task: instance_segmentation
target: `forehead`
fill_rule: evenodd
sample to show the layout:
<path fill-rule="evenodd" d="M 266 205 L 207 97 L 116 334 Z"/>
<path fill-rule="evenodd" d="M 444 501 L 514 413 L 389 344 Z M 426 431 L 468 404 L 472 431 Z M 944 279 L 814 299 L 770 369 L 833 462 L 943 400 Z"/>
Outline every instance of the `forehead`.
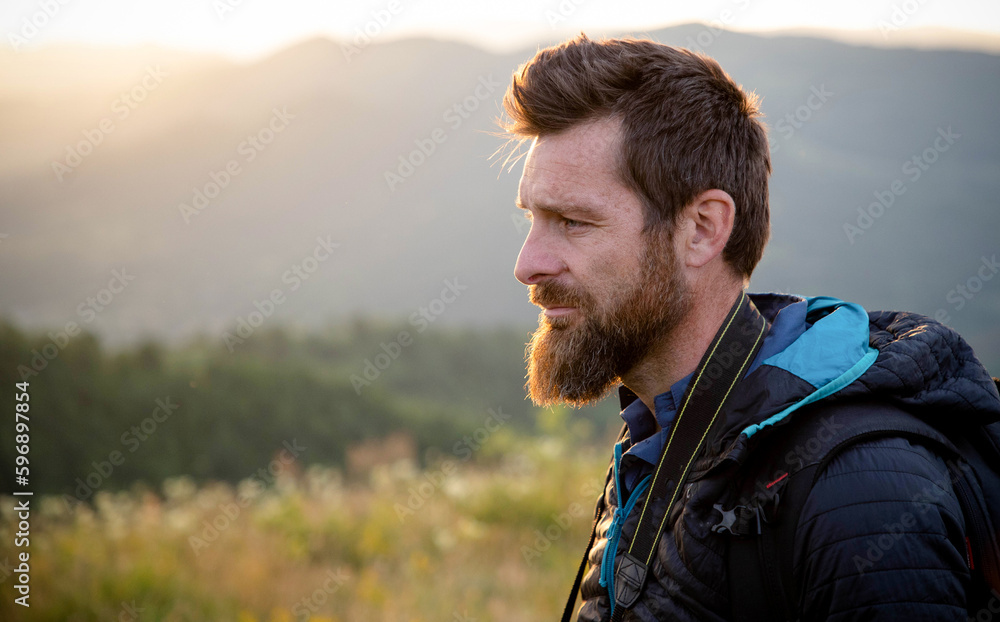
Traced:
<path fill-rule="evenodd" d="M 537 138 L 528 153 L 519 187 L 519 203 L 528 208 L 582 204 L 592 207 L 614 207 L 636 197 L 619 179 L 617 170 L 620 150 L 619 124 L 616 120 L 602 119 L 575 126 L 562 132 Z"/>

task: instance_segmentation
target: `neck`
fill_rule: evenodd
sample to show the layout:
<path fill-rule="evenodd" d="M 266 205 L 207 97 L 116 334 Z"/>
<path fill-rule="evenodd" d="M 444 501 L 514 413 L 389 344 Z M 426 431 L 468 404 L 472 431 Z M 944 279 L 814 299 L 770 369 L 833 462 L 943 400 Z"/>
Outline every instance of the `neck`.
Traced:
<path fill-rule="evenodd" d="M 654 397 L 668 390 L 675 383 L 695 370 L 732 307 L 740 296 L 741 288 L 727 287 L 718 291 L 695 294 L 689 312 L 670 334 L 663 337 L 640 363 L 622 377 L 623 384 L 638 396 L 651 412 L 655 413 Z"/>

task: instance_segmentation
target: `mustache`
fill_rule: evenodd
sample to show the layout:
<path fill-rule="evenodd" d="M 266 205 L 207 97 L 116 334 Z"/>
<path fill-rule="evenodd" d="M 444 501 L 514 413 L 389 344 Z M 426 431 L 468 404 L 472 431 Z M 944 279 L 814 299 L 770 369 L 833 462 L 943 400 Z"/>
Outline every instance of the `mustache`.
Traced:
<path fill-rule="evenodd" d="M 567 285 L 554 281 L 550 281 L 539 284 L 529 286 L 528 296 L 531 303 L 543 307 L 555 307 L 559 306 L 572 307 L 588 307 L 588 297 L 580 291 Z"/>

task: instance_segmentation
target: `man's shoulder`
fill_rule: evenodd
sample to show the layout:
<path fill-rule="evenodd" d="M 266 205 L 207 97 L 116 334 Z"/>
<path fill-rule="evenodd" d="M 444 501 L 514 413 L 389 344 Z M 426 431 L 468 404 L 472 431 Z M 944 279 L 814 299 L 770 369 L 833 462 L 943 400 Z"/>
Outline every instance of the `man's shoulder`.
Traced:
<path fill-rule="evenodd" d="M 955 495 L 946 456 L 935 450 L 933 445 L 905 435 L 884 434 L 873 438 L 859 440 L 842 449 L 821 465 L 816 474 L 805 512 L 822 512 L 846 505 L 855 506 L 871 503 L 888 503 L 907 506 L 921 503 L 921 499 Z"/>
<path fill-rule="evenodd" d="M 850 611 L 881 610 L 881 615 L 918 613 L 925 619 L 958 619 L 964 614 L 970 572 L 965 562 L 965 527 L 961 508 L 945 460 L 928 447 L 907 438 L 886 436 L 856 443 L 841 452 L 822 469 L 802 507 L 794 542 L 794 569 L 801 581 L 800 592 L 804 613 L 825 618 Z M 926 618 L 930 611 L 939 618 Z"/>

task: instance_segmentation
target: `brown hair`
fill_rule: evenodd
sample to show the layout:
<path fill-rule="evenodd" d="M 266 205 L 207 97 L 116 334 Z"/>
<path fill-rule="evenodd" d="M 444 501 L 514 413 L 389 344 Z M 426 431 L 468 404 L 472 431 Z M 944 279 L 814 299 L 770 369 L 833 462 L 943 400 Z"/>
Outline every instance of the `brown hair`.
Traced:
<path fill-rule="evenodd" d="M 607 117 L 620 119 L 622 148 L 618 173 L 624 184 L 638 194 L 646 207 L 646 231 L 671 229 L 682 208 L 707 189 L 721 189 L 732 196 L 736 209 L 733 231 L 722 255 L 738 275 L 748 278 L 761 257 L 769 235 L 768 178 L 771 168 L 767 138 L 755 94 L 744 92 L 712 58 L 684 49 L 671 47 L 648 40 L 616 39 L 593 41 L 583 35 L 541 51 L 517 70 L 502 102 L 509 119 L 501 123 L 508 135 L 522 140 L 562 131 L 579 124 Z"/>

